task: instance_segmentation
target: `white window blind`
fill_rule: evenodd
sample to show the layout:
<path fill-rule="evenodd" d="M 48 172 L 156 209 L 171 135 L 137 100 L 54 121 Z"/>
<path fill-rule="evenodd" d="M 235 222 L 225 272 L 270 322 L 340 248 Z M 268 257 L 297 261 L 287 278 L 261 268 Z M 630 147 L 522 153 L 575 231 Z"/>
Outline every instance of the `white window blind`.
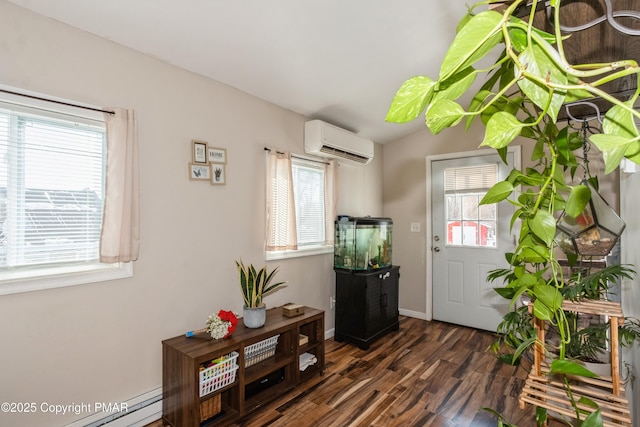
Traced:
<path fill-rule="evenodd" d="M 104 180 L 105 126 L 101 121 L 0 102 L 0 273 L 42 269 L 51 272 L 51 267 L 97 262 L 101 222 Z"/>
<path fill-rule="evenodd" d="M 294 197 L 296 209 L 297 237 L 299 247 L 325 244 L 325 200 L 324 187 L 325 177 L 324 164 L 317 163 L 294 158 L 292 161 L 292 170 L 294 186 Z"/>
<path fill-rule="evenodd" d="M 498 164 L 489 164 L 487 165 L 461 167 L 446 169 L 444 173 L 445 177 L 444 181 L 445 187 L 445 193 L 485 191 L 493 186 L 497 182 L 498 174 Z"/>

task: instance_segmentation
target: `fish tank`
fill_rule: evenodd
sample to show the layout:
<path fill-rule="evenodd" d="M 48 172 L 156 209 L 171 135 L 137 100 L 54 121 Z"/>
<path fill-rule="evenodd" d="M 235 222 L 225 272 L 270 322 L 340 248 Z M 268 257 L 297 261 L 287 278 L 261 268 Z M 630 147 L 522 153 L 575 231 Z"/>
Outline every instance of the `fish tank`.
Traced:
<path fill-rule="evenodd" d="M 335 222 L 334 263 L 334 269 L 356 270 L 360 271 L 373 270 L 390 267 L 392 263 L 392 231 L 393 221 L 389 218 L 339 216 Z"/>

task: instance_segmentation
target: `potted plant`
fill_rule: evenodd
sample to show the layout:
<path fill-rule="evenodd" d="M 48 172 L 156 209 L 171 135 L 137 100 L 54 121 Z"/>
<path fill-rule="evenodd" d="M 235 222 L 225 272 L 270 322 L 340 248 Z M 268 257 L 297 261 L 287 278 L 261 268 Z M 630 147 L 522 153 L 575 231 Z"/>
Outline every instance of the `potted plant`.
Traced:
<path fill-rule="evenodd" d="M 266 318 L 266 306 L 263 302 L 263 297 L 275 291 L 285 284 L 286 282 L 271 283 L 279 268 L 277 267 L 269 273 L 265 264 L 259 271 L 251 264 L 245 266 L 241 260 L 236 262 L 237 269 L 239 277 L 239 282 L 244 301 L 243 312 L 243 321 L 245 325 L 250 328 L 258 328 L 264 325 Z"/>
<path fill-rule="evenodd" d="M 496 1 L 484 1 L 473 5 L 459 23 L 455 37 L 443 60 L 438 77 L 414 76 L 403 83 L 395 95 L 386 117 L 387 121 L 401 123 L 414 120 L 424 112 L 428 129 L 435 135 L 462 122 L 468 128 L 474 120 L 480 119 L 486 128 L 481 146 L 493 147 L 505 159 L 508 146 L 520 136 L 532 140 L 532 165 L 523 172 L 514 169 L 508 177 L 491 188 L 480 203 L 491 204 L 507 200 L 516 207 L 511 226 L 520 226 L 516 249 L 506 255 L 509 266 L 506 285 L 497 291 L 504 297 L 512 300 L 512 308 L 524 297 L 531 301 L 533 317 L 559 325 L 560 341 L 558 359 L 551 362 L 551 373 L 594 376 L 578 364 L 566 361 L 566 344 L 569 340 L 568 320 L 562 308 L 565 278 L 555 254 L 556 218 L 563 212 L 575 219 L 583 212 L 592 196 L 586 184 L 570 185 L 567 178 L 581 166 L 572 152 L 581 146 L 583 139 L 580 134 L 559 122 L 558 118 L 565 103 L 598 97 L 612 105 L 603 118 L 602 133 L 589 137 L 603 154 L 606 174 L 615 170 L 624 158 L 640 164 L 640 133 L 636 124 L 640 118 L 640 112 L 632 108 L 640 94 L 637 89 L 627 101 L 619 100 L 603 88 L 614 80 L 640 76 L 640 68 L 634 59 L 574 65 L 567 60 L 564 49 L 565 36 L 560 31 L 561 0 L 550 1 L 554 33 L 545 32 L 534 25 L 534 17 L 540 1 L 534 0 L 522 18 L 519 11 L 528 4 L 525 0 L 505 2 L 502 11 L 478 9 Z M 572 399 L 578 424 L 603 425 L 599 409 L 586 416 Z M 473 90 L 475 94 L 466 110 L 459 102 L 462 95 Z M 472 85 L 481 73 L 488 77 L 478 91 Z M 497 50 L 495 62 L 489 67 L 483 63 Z M 522 342 L 525 346 L 536 340 L 525 335 Z M 542 423 L 546 415 L 540 410 L 537 422 Z"/>

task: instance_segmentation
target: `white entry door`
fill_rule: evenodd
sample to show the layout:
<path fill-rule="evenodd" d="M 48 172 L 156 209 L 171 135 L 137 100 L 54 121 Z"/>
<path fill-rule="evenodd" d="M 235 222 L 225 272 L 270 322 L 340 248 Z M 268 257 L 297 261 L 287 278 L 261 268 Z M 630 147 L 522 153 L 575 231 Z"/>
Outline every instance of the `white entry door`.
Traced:
<path fill-rule="evenodd" d="M 514 209 L 508 202 L 479 206 L 479 202 L 487 191 L 497 182 L 506 178 L 512 167 L 504 164 L 498 155 L 491 151 L 484 151 L 485 155 L 431 161 L 431 196 L 432 226 L 431 237 L 433 312 L 433 319 L 491 331 L 495 331 L 510 303 L 492 289 L 503 286 L 502 282 L 489 282 L 485 279 L 491 270 L 508 267 L 504 254 L 514 250 L 514 239 L 509 226 Z M 508 164 L 513 166 L 514 152 L 508 152 Z"/>

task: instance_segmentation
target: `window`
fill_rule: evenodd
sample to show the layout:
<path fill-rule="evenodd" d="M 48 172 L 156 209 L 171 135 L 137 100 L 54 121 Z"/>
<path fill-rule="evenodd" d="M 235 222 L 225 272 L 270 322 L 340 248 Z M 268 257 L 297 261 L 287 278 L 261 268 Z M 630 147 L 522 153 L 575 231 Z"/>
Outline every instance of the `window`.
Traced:
<path fill-rule="evenodd" d="M 325 178 L 324 164 L 316 162 L 311 162 L 293 158 L 292 163 L 293 184 L 297 230 L 297 240 L 299 248 L 314 246 L 325 245 L 325 240 L 324 186 Z"/>
<path fill-rule="evenodd" d="M 92 117 L 44 109 L 39 105 L 27 105 L 8 99 L 0 99 L 0 293 L 11 293 L 115 278 L 112 274 L 102 275 L 106 272 L 118 271 L 117 277 L 122 277 L 123 266 L 119 265 L 103 265 L 98 262 L 105 173 L 105 125 L 100 113 Z"/>
<path fill-rule="evenodd" d="M 335 162 L 316 161 L 292 156 L 288 153 L 280 153 L 270 152 L 268 156 L 267 171 L 267 235 L 265 248 L 267 260 L 332 252 L 333 229 L 327 224 L 332 224 L 335 216 L 334 190 L 335 180 Z"/>
<path fill-rule="evenodd" d="M 472 247 L 496 247 L 497 213 L 495 204 L 479 206 L 479 203 L 489 189 L 497 182 L 498 172 L 498 164 L 445 169 L 445 186 L 447 229 L 447 244 L 452 245 Z"/>

